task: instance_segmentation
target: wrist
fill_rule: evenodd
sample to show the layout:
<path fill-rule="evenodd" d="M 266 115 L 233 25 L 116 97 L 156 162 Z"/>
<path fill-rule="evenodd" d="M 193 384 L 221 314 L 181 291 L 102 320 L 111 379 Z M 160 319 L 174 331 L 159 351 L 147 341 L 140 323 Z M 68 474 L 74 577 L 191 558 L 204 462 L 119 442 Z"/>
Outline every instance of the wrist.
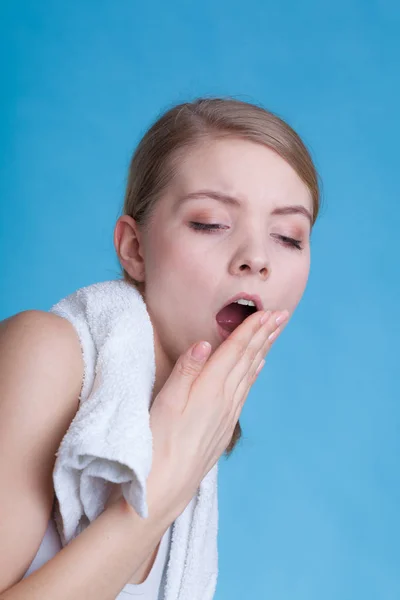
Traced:
<path fill-rule="evenodd" d="M 148 514 L 150 519 L 154 519 L 163 523 L 164 523 L 166 528 L 174 521 L 179 514 L 179 508 L 171 497 L 168 486 L 164 485 L 162 476 L 157 476 L 153 469 L 147 480 L 147 498 Z"/>
<path fill-rule="evenodd" d="M 164 522 L 169 526 L 185 509 L 198 489 L 196 485 L 192 486 L 186 485 L 183 489 L 180 484 L 180 479 L 173 478 L 170 474 L 168 477 L 165 469 L 162 473 L 158 472 L 153 468 L 147 480 L 147 497 L 149 512 L 149 516 L 152 515 L 156 518 Z"/>
<path fill-rule="evenodd" d="M 175 519 L 175 513 L 166 501 L 166 496 L 163 496 L 159 487 L 155 486 L 151 483 L 147 485 L 147 497 L 148 517 L 144 519 L 138 514 L 134 507 L 129 504 L 121 493 L 120 497 L 112 504 L 110 508 L 114 507 L 122 516 L 139 523 L 139 526 L 155 528 L 158 531 L 165 531 Z"/>

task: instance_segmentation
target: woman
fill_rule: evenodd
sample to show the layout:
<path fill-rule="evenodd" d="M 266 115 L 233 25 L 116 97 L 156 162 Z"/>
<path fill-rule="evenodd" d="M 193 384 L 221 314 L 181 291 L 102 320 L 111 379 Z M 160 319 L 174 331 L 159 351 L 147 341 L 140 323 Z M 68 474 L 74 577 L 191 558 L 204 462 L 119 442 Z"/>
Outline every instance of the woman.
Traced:
<path fill-rule="evenodd" d="M 310 234 L 319 210 L 318 178 L 309 153 L 298 136 L 287 124 L 261 107 L 235 100 L 214 98 L 178 105 L 167 112 L 150 128 L 138 146 L 131 163 L 123 213 L 115 226 L 114 243 L 126 282 L 137 287 L 146 304 L 154 330 L 156 376 L 150 412 L 154 447 L 152 468 L 148 481 L 149 518 L 143 521 L 115 488 L 103 513 L 63 549 L 56 544 L 45 552 L 51 524 L 54 493 L 52 474 L 55 453 L 78 408 L 83 372 L 81 349 L 75 330 L 66 319 L 42 311 L 27 311 L 13 316 L 1 323 L 0 346 L 0 438 L 1 442 L 0 475 L 4 490 L 0 499 L 0 590 L 2 599 L 81 598 L 99 600 L 138 594 L 147 600 L 158 597 L 160 575 L 168 560 L 168 544 L 160 545 L 174 520 L 189 503 L 202 479 L 225 451 L 231 453 L 242 433 L 238 419 L 249 391 L 263 365 L 265 356 L 298 304 L 306 286 L 310 265 Z M 46 554 L 37 568 L 33 567 L 39 553 Z M 246 297 L 251 307 L 233 301 Z M 190 352 L 196 348 L 198 361 Z"/>

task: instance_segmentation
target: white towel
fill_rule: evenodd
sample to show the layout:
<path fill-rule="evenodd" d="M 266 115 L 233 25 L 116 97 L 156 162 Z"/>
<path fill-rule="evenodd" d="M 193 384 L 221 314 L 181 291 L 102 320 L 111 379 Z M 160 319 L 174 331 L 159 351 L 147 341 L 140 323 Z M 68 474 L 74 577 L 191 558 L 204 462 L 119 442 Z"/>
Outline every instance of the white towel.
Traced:
<path fill-rule="evenodd" d="M 66 545 L 102 512 L 109 495 L 112 483 L 120 483 L 124 497 L 143 519 L 147 517 L 146 482 L 152 463 L 152 439 L 149 410 L 155 378 L 155 358 L 153 328 L 145 303 L 137 289 L 122 279 L 93 284 L 80 289 L 58 302 L 49 311 L 69 320 L 76 329 L 81 345 L 84 364 L 84 375 L 78 410 L 57 451 L 53 477 L 56 500 L 55 517 L 62 544 Z M 173 523 L 169 562 L 162 581 L 160 597 L 166 600 L 208 600 L 213 598 L 216 585 L 218 568 L 217 533 L 218 523 L 217 480 L 218 462 L 201 482 L 193 505 L 189 504 Z"/>

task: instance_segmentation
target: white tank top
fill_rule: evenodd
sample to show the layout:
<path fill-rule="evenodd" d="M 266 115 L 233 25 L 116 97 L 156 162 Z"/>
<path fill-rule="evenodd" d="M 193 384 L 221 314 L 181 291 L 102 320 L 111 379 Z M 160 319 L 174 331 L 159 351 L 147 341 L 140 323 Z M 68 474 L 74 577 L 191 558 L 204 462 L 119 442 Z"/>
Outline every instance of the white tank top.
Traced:
<path fill-rule="evenodd" d="M 145 581 L 139 584 L 126 584 L 116 598 L 116 600 L 131 600 L 134 598 L 140 598 L 140 600 L 158 600 L 159 589 L 164 569 L 166 566 L 169 553 L 172 525 L 166 531 L 162 537 L 155 561 L 148 576 Z M 23 578 L 25 578 L 39 568 L 57 554 L 62 548 L 61 542 L 56 527 L 54 520 L 50 519 L 43 539 L 36 555 Z"/>

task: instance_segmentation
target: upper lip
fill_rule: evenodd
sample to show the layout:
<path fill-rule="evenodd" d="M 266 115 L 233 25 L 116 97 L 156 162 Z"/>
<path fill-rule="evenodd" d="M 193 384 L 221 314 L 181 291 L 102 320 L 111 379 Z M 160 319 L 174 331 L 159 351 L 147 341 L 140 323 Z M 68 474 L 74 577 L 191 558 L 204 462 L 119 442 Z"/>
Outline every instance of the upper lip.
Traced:
<path fill-rule="evenodd" d="M 259 311 L 263 310 L 263 304 L 261 299 L 259 295 L 255 294 L 249 294 L 245 292 L 240 292 L 234 296 L 226 302 L 222 308 L 219 310 L 221 310 L 230 304 L 240 299 L 244 299 L 253 301 L 256 307 L 257 311 Z"/>

